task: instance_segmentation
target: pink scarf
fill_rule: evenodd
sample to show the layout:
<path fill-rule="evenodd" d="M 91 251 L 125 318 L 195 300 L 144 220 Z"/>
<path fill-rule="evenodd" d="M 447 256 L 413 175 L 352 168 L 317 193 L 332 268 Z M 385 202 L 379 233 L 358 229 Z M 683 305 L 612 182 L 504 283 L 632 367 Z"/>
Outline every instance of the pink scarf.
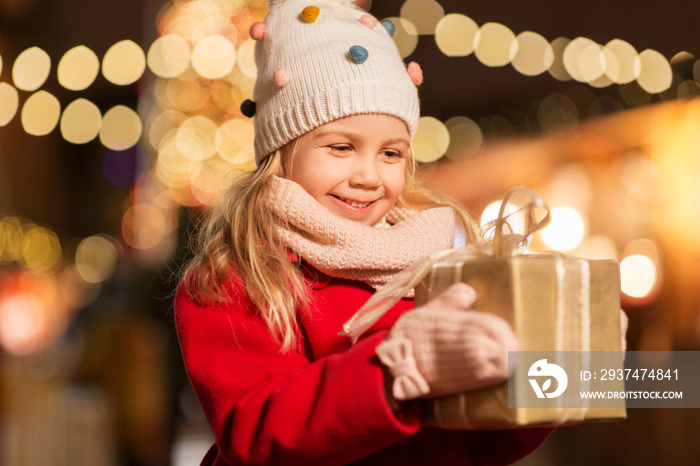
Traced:
<path fill-rule="evenodd" d="M 377 289 L 399 272 L 413 263 L 435 252 L 452 247 L 455 231 L 455 215 L 450 207 L 431 208 L 420 212 L 395 207 L 388 213 L 387 220 L 391 225 L 387 228 L 378 228 L 362 224 L 334 215 L 314 199 L 298 184 L 288 179 L 273 177 L 268 203 L 274 215 L 279 219 L 278 228 L 281 239 L 287 247 L 317 269 L 330 276 L 362 281 Z"/>

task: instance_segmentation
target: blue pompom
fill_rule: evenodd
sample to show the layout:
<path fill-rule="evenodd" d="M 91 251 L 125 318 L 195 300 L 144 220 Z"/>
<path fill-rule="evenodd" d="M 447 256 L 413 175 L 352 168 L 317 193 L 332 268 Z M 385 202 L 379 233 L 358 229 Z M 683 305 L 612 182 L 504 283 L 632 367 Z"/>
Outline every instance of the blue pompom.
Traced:
<path fill-rule="evenodd" d="M 356 45 L 349 48 L 349 55 L 352 60 L 357 63 L 362 63 L 366 61 L 368 57 L 368 52 L 365 48 L 361 46 Z"/>
<path fill-rule="evenodd" d="M 394 24 L 389 20 L 385 20 L 381 22 L 383 23 L 382 24 L 385 28 L 391 37 L 394 37 L 396 30 L 396 28 Z"/>

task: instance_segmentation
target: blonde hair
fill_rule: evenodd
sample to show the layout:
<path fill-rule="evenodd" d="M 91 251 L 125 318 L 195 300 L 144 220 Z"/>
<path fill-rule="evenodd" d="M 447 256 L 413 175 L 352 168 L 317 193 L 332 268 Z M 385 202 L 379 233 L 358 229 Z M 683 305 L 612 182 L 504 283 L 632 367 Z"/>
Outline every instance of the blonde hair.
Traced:
<path fill-rule="evenodd" d="M 308 304 L 307 286 L 296 263 L 289 258 L 288 252 L 277 233 L 278 220 L 271 214 L 263 199 L 267 194 L 273 175 L 284 177 L 290 170 L 295 153 L 301 138 L 297 138 L 263 160 L 256 170 L 239 175 L 204 221 L 197 236 L 193 259 L 187 264 L 183 285 L 187 293 L 199 303 L 226 302 L 230 298 L 224 283 L 234 274 L 238 275 L 250 298 L 261 314 L 274 339 L 280 343 L 282 351 L 298 348 L 297 308 Z M 453 208 L 469 243 L 476 239 L 476 226 L 474 220 L 456 200 L 420 185 L 416 180 L 416 163 L 409 149 L 405 187 L 396 205 L 418 211 L 437 206 L 448 206 Z"/>

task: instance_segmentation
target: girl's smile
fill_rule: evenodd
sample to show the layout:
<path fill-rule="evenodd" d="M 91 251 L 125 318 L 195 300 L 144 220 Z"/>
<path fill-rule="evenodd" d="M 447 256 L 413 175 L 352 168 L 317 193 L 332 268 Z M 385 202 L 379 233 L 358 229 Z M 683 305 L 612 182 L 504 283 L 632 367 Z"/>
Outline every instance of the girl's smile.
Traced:
<path fill-rule="evenodd" d="M 301 138 L 291 164 L 289 178 L 299 184 L 315 199 L 336 215 L 370 225 L 378 223 L 396 203 L 404 187 L 405 179 L 406 159 L 410 145 L 410 138 L 408 129 L 403 121 L 392 116 L 376 114 L 362 114 L 339 119 L 316 128 Z"/>

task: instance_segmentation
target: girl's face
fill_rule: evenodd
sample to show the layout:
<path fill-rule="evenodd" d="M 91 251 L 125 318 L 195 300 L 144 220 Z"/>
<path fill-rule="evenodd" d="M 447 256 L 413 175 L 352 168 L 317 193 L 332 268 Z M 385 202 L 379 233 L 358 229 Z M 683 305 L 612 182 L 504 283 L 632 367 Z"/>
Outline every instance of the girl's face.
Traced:
<path fill-rule="evenodd" d="M 368 225 L 373 225 L 379 222 L 396 203 L 404 187 L 405 181 L 406 160 L 410 145 L 410 137 L 406 124 L 398 118 L 386 115 L 366 114 L 342 118 L 316 128 L 301 138 L 293 159 L 289 178 L 299 184 L 315 199 L 333 213 L 339 216 Z"/>

